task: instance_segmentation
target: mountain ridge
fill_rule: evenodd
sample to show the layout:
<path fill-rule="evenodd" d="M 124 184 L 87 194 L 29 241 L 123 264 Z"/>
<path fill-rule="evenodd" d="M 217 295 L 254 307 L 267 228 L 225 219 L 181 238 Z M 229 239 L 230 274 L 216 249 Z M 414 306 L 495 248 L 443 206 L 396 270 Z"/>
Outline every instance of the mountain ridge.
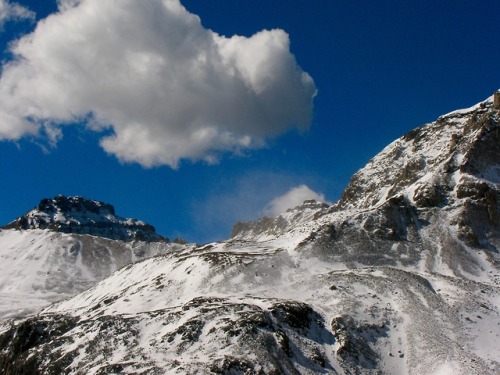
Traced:
<path fill-rule="evenodd" d="M 39 314 L 0 326 L 0 371 L 102 374 L 106 373 L 247 374 L 339 374 L 480 375 L 500 371 L 497 354 L 500 350 L 500 231 L 497 219 L 500 213 L 500 125 L 500 105 L 495 96 L 471 108 L 453 112 L 412 131 L 387 146 L 353 177 L 342 198 L 331 206 L 309 201 L 274 218 L 265 218 L 249 223 L 237 223 L 229 240 L 203 245 L 177 245 L 158 255 L 125 266 L 79 294 L 46 307 Z"/>
<path fill-rule="evenodd" d="M 311 220 L 325 216 L 326 222 L 345 216 L 353 217 L 383 207 L 390 211 L 399 211 L 410 220 L 418 211 L 438 209 L 455 204 L 468 206 L 466 217 L 473 212 L 487 217 L 487 226 L 493 230 L 499 225 L 500 199 L 500 169 L 498 165 L 500 136 L 500 112 L 491 97 L 466 110 L 458 110 L 442 116 L 437 120 L 409 132 L 388 145 L 363 168 L 354 175 L 339 200 L 327 210 L 319 209 L 312 213 L 302 222 L 287 212 L 273 219 L 264 218 L 254 222 L 238 223 L 233 230 L 232 237 L 245 238 L 257 238 L 267 231 L 275 234 L 283 233 Z M 479 228 L 471 228 L 467 221 L 459 220 L 461 228 L 461 236 L 471 244 L 479 245 L 487 240 Z M 403 235 L 404 227 L 389 224 L 386 229 L 391 230 L 396 237 Z M 397 217 L 394 221 L 402 222 Z"/>
<path fill-rule="evenodd" d="M 164 241 L 168 242 L 167 238 L 157 234 L 154 227 L 139 220 L 116 216 L 114 207 L 110 204 L 77 196 L 73 197 L 66 197 L 61 194 L 53 198 L 45 198 L 41 200 L 37 207 L 3 227 L 0 229 L 18 229 L 22 230 L 37 229 L 46 229 L 62 233 L 87 234 L 110 239 L 126 241 L 140 240 L 150 242 Z"/>

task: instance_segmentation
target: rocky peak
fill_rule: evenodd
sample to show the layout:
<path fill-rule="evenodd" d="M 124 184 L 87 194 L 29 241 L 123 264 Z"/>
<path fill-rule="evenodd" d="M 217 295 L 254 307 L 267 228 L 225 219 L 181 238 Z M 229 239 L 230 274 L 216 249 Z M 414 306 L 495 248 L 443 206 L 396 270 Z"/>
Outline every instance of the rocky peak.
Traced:
<path fill-rule="evenodd" d="M 314 253 L 327 258 L 357 264 L 375 265 L 388 263 L 413 265 L 424 264 L 428 271 L 444 270 L 460 277 L 465 273 L 476 276 L 481 275 L 484 256 L 497 271 L 500 230 L 500 109 L 496 109 L 491 98 L 468 109 L 455 111 L 440 117 L 435 121 L 414 130 L 390 144 L 354 175 L 339 202 L 332 206 L 319 227 L 300 246 L 314 249 Z M 362 248 L 362 253 L 350 251 Z"/>
<path fill-rule="evenodd" d="M 254 238 L 258 236 L 262 238 L 277 236 L 281 234 L 293 226 L 303 222 L 308 222 L 316 219 L 323 215 L 328 211 L 329 205 L 325 203 L 314 200 L 306 200 L 300 205 L 289 209 L 285 212 L 274 218 L 264 217 L 255 221 L 245 222 L 237 222 L 232 229 L 231 238 L 243 239 L 244 238 Z"/>
<path fill-rule="evenodd" d="M 59 195 L 51 199 L 46 198 L 41 200 L 36 209 L 41 213 L 52 214 L 59 212 L 65 214 L 77 213 L 81 215 L 86 215 L 115 216 L 115 210 L 113 206 L 106 203 L 88 199 L 81 197 L 66 197 L 62 195 Z"/>
<path fill-rule="evenodd" d="M 354 175 L 335 209 L 369 209 L 378 207 L 391 198 L 399 195 L 407 197 L 409 201 L 419 206 L 440 206 L 448 197 L 455 198 L 457 188 L 464 180 L 481 179 L 490 185 L 498 184 L 500 180 L 500 110 L 493 105 L 493 97 L 468 109 L 455 111 L 440 117 L 435 121 L 413 130 L 389 145 L 376 156 L 362 169 Z"/>
<path fill-rule="evenodd" d="M 53 198 L 46 198 L 41 200 L 37 207 L 2 228 L 7 229 L 19 229 L 23 230 L 38 229 L 45 229 L 64 233 L 87 234 L 111 239 L 127 241 L 138 240 L 153 242 L 158 241 L 167 241 L 167 239 L 156 233 L 154 227 L 139 220 L 116 216 L 114 207 L 110 204 L 81 197 L 66 197 L 61 194 Z"/>

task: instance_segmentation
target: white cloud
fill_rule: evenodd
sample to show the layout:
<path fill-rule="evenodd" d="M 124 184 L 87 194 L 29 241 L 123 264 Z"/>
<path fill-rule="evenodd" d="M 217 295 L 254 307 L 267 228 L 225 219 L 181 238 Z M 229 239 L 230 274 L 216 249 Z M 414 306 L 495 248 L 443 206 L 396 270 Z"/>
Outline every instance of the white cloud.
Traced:
<path fill-rule="evenodd" d="M 264 213 L 266 216 L 275 217 L 285 212 L 288 208 L 293 208 L 302 204 L 306 200 L 315 200 L 321 202 L 326 202 L 324 195 L 316 192 L 311 189 L 306 185 L 303 184 L 293 188 L 283 195 L 275 198 L 268 204 L 264 210 Z"/>
<path fill-rule="evenodd" d="M 22 19 L 35 20 L 35 13 L 28 9 L 16 3 L 11 3 L 7 0 L 0 0 L 0 29 L 3 28 L 4 23 L 11 20 L 24 20 Z"/>
<path fill-rule="evenodd" d="M 262 147 L 267 139 L 293 129 L 304 130 L 310 126 L 315 86 L 312 78 L 299 67 L 289 49 L 289 37 L 283 30 L 264 30 L 250 37 L 234 36 L 228 39 L 202 27 L 199 17 L 190 13 L 176 0 L 120 0 L 58 0 L 59 12 L 38 23 L 35 31 L 19 40 L 11 49 L 17 58 L 4 66 L 0 82 L 0 139 L 16 140 L 27 135 L 42 135 L 47 123 L 58 126 L 90 119 L 89 130 L 111 130 L 101 141 L 101 147 L 124 162 L 136 162 L 147 167 L 165 164 L 175 168 L 182 159 L 216 162 L 223 152 L 239 152 L 245 149 Z"/>

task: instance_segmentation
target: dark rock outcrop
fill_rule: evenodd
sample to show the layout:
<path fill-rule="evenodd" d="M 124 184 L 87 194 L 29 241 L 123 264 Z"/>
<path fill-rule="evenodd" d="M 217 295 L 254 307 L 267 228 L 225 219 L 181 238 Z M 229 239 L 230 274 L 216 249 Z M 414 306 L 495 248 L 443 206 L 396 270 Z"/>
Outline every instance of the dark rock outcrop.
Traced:
<path fill-rule="evenodd" d="M 86 234 L 101 237 L 117 240 L 130 241 L 134 240 L 151 242 L 162 241 L 168 241 L 168 239 L 156 233 L 155 228 L 151 225 L 135 219 L 128 219 L 116 216 L 114 207 L 106 203 L 79 197 L 67 197 L 59 195 L 51 199 L 42 199 L 37 207 L 31 211 L 3 227 L 1 229 L 17 229 L 21 230 L 40 229 L 45 229 L 62 233 Z"/>

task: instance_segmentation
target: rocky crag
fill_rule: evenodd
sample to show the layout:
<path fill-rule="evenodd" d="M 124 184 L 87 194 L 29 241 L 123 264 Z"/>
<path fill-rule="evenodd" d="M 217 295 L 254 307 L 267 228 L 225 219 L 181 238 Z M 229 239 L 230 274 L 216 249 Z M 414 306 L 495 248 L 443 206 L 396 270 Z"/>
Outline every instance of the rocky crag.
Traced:
<path fill-rule="evenodd" d="M 109 204 L 80 197 L 67 197 L 59 195 L 51 199 L 43 199 L 36 208 L 3 227 L 3 229 L 18 229 L 22 230 L 33 229 L 46 229 L 57 232 L 63 233 L 86 234 L 115 240 L 130 241 L 137 240 L 150 242 L 169 241 L 157 233 L 154 227 L 136 219 L 128 219 L 116 216 L 114 207 Z"/>

